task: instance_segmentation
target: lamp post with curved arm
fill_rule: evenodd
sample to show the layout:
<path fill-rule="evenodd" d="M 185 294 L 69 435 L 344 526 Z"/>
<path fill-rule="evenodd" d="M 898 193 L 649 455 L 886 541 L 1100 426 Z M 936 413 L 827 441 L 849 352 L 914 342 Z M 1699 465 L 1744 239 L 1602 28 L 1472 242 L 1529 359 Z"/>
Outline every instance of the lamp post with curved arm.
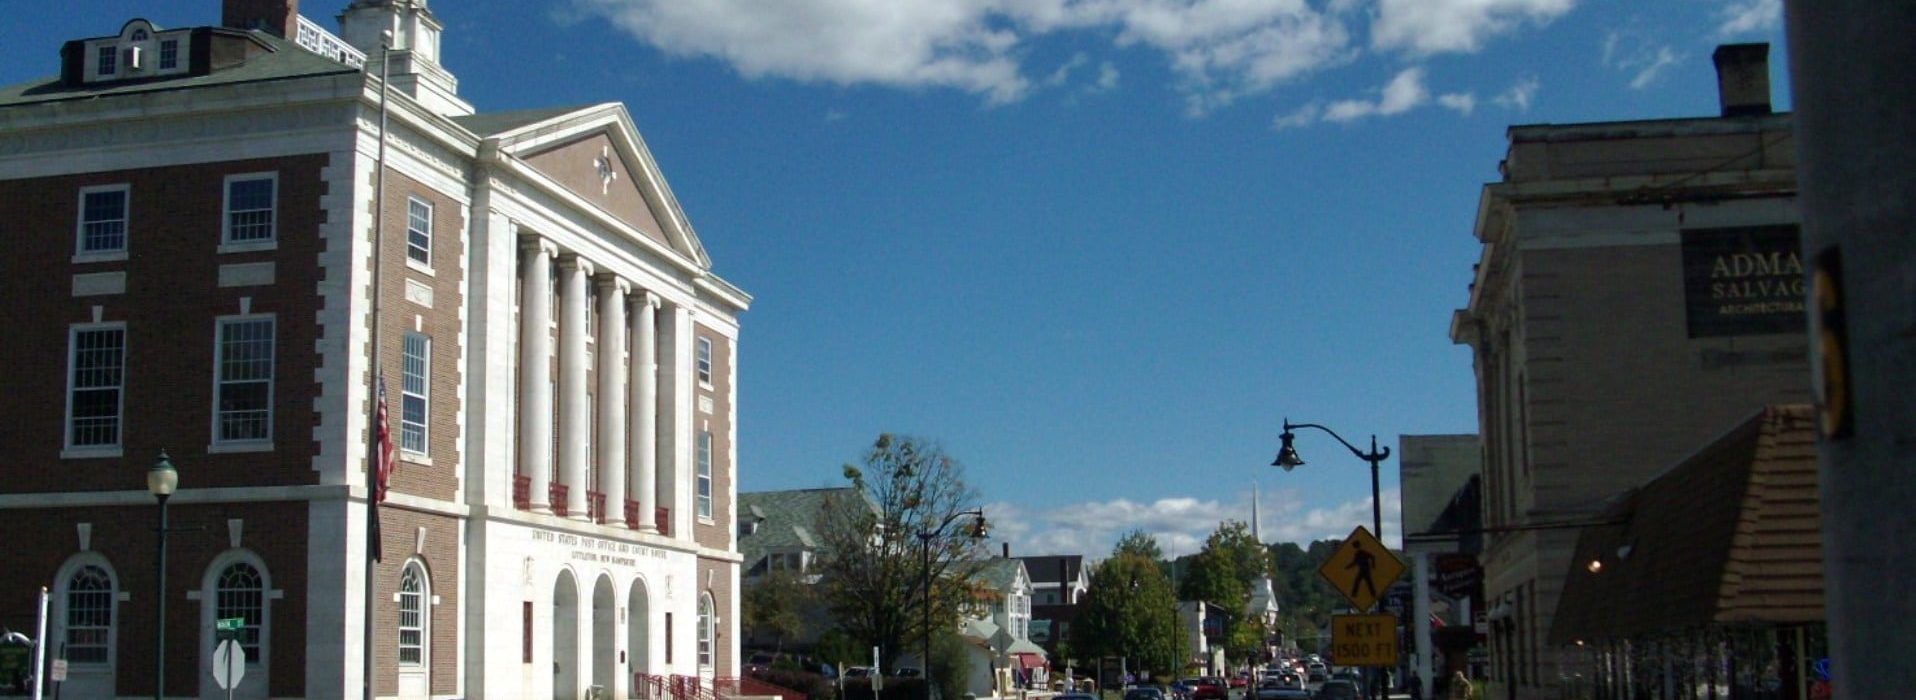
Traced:
<path fill-rule="evenodd" d="M 1294 429 L 1312 428 L 1328 434 L 1346 447 L 1359 459 L 1369 463 L 1370 469 L 1374 535 L 1381 540 L 1383 532 L 1381 525 L 1381 506 L 1379 476 L 1380 463 L 1392 454 L 1388 445 L 1380 449 L 1377 444 L 1376 435 L 1372 433 L 1370 451 L 1366 452 L 1346 440 L 1329 428 L 1318 424 L 1293 424 L 1284 418 L 1280 450 L 1272 466 L 1282 467 L 1287 472 L 1305 463 L 1294 448 Z M 1370 680 L 1367 692 L 1382 697 L 1382 690 L 1376 680 L 1376 672 L 1366 672 Z"/>
<path fill-rule="evenodd" d="M 923 565 L 921 571 L 921 584 L 923 588 L 924 621 L 925 625 L 922 644 L 921 677 L 925 685 L 926 700 L 932 700 L 934 695 L 931 668 L 932 601 L 930 575 L 930 548 L 933 540 L 943 535 L 945 529 L 960 518 L 969 516 L 975 519 L 966 535 L 975 540 L 985 537 L 987 526 L 982 509 L 971 509 L 950 514 L 934 528 L 916 533 L 923 549 Z"/>
<path fill-rule="evenodd" d="M 1380 449 L 1377 444 L 1376 435 L 1372 434 L 1370 451 L 1366 452 L 1355 446 L 1327 427 L 1316 424 L 1291 424 L 1286 417 L 1283 426 L 1280 451 L 1271 466 L 1282 467 L 1287 472 L 1305 463 L 1294 449 L 1294 429 L 1311 428 L 1325 432 L 1340 442 L 1358 458 L 1370 464 L 1374 535 L 1381 539 L 1383 534 L 1381 526 L 1381 508 L 1379 478 L 1379 464 L 1390 456 L 1392 450 L 1387 446 Z"/>

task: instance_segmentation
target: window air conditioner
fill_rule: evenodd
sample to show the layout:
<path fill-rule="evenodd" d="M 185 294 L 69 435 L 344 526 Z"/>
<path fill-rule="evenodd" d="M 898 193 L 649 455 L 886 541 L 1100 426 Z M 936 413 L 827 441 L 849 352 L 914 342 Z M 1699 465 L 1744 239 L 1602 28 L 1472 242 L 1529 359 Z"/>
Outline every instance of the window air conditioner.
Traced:
<path fill-rule="evenodd" d="M 141 46 L 131 46 L 124 49 L 124 64 L 130 70 L 142 70 L 144 67 L 144 52 Z"/>

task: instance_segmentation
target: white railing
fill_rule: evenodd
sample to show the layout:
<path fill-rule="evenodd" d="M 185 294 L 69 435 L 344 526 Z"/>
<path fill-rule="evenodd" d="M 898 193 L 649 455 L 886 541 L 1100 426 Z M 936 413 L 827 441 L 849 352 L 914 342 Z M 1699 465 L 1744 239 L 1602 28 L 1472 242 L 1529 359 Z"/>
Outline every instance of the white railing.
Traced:
<path fill-rule="evenodd" d="M 363 68 L 366 61 L 366 55 L 328 31 L 300 14 L 297 18 L 296 44 L 307 50 L 354 68 Z"/>

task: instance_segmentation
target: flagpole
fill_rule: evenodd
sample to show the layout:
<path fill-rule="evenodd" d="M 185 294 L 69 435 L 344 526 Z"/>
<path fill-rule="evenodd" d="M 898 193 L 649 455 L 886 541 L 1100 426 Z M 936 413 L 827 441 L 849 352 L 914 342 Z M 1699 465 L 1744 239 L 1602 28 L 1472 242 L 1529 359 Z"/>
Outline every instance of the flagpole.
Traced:
<path fill-rule="evenodd" d="M 377 504 L 379 497 L 378 473 L 383 456 L 376 433 L 381 400 L 379 393 L 382 372 L 378 370 L 380 359 L 381 250 L 383 242 L 383 205 L 387 118 L 387 90 L 391 32 L 386 30 L 381 37 L 379 119 L 374 198 L 371 291 L 370 365 L 374 368 L 369 374 L 369 418 L 366 431 L 367 445 L 366 475 L 367 479 L 367 534 L 364 585 L 365 592 L 363 630 L 363 700 L 374 700 L 374 649 L 375 567 L 379 533 Z"/>

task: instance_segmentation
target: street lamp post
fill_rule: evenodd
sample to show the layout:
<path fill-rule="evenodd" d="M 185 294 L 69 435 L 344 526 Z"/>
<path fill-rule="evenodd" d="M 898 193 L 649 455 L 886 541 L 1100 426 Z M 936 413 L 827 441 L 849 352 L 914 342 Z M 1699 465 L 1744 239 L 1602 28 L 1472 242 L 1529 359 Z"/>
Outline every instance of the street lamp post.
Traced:
<path fill-rule="evenodd" d="M 1294 429 L 1311 428 L 1327 433 L 1347 448 L 1359 459 L 1369 463 L 1370 469 L 1373 516 L 1373 534 L 1381 540 L 1383 533 L 1381 525 L 1381 506 L 1379 476 L 1380 463 L 1391 455 L 1390 447 L 1378 448 L 1375 434 L 1371 434 L 1371 446 L 1368 453 L 1356 447 L 1329 428 L 1318 424 L 1291 424 L 1286 417 L 1283 424 L 1280 451 L 1271 466 L 1282 467 L 1287 473 L 1305 463 L 1294 448 Z M 1381 697 L 1382 693 L 1374 671 L 1369 673 L 1371 680 L 1368 693 Z"/>
<path fill-rule="evenodd" d="M 163 698 L 166 666 L 165 639 L 166 609 L 166 563 L 168 522 L 167 502 L 177 487 L 178 476 L 166 452 L 162 450 L 153 466 L 147 473 L 147 487 L 158 503 L 157 551 L 156 564 L 156 607 L 157 611 L 155 668 L 156 674 L 154 696 L 155 700 Z"/>
<path fill-rule="evenodd" d="M 975 518 L 968 536 L 975 540 L 984 537 L 987 528 L 982 509 L 972 509 L 951 514 L 935 527 L 917 533 L 923 552 L 923 563 L 921 571 L 921 584 L 923 588 L 924 626 L 920 674 L 925 686 L 925 700 L 932 700 L 934 694 L 931 673 L 932 600 L 930 580 L 930 549 L 933 540 L 943 535 L 944 530 L 961 517 L 969 516 Z"/>

